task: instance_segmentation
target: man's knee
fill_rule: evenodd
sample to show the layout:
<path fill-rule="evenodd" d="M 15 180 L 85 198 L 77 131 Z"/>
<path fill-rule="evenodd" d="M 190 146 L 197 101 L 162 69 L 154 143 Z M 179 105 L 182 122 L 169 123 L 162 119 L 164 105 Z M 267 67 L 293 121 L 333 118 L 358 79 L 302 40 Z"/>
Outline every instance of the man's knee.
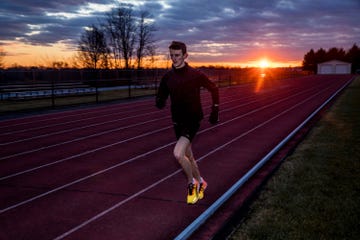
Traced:
<path fill-rule="evenodd" d="M 180 151 L 178 150 L 180 149 L 175 148 L 173 152 L 173 154 L 175 158 L 178 162 L 181 162 L 183 160 L 184 156 L 184 154 Z"/>
<path fill-rule="evenodd" d="M 189 141 L 189 140 L 184 137 L 180 137 L 180 138 L 175 146 L 173 153 L 176 160 L 180 162 L 184 160 L 186 151 L 188 147 Z"/>

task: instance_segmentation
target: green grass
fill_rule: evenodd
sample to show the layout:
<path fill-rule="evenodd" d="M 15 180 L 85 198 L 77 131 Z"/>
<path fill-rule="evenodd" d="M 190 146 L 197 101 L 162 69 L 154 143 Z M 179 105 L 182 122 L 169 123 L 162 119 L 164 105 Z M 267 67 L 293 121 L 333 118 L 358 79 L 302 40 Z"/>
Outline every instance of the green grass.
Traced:
<path fill-rule="evenodd" d="M 298 147 L 294 153 L 286 159 L 280 168 L 267 184 L 257 200 L 253 204 L 248 215 L 229 239 L 233 240 L 248 239 L 360 239 L 360 77 L 358 77 L 346 90 L 323 118 L 314 128 L 307 137 Z"/>
<path fill-rule="evenodd" d="M 52 107 L 52 98 L 43 98 L 41 99 L 15 100 L 4 100 L 0 102 L 0 115 L 15 112 L 34 110 Z M 54 103 L 56 108 L 57 107 L 85 104 L 90 103 L 96 103 L 96 94 L 91 95 L 80 95 L 76 96 L 56 97 Z M 129 93 L 128 89 L 123 89 L 119 90 L 116 90 L 100 92 L 98 96 L 98 101 L 101 102 L 111 101 L 129 98 Z M 155 94 L 155 89 L 149 89 L 135 88 L 131 90 L 131 98 L 138 97 L 153 95 Z"/>

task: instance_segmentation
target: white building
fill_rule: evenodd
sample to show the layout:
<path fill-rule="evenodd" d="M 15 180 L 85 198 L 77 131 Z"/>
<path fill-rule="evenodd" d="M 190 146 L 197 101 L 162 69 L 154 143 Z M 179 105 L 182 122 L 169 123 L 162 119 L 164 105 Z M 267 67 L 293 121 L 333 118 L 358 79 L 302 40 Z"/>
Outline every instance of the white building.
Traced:
<path fill-rule="evenodd" d="M 351 74 L 351 63 L 339 61 L 337 60 L 331 60 L 333 61 L 322 62 L 324 63 L 319 63 L 317 66 L 317 73 L 320 74 Z"/>

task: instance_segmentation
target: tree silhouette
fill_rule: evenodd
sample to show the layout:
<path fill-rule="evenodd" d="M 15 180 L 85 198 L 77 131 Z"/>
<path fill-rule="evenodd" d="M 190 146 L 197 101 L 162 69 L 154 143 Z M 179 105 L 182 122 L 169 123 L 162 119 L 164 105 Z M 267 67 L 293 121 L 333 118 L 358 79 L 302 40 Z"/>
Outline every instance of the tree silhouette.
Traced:
<path fill-rule="evenodd" d="M 360 48 L 355 44 L 347 51 L 346 55 L 346 59 L 347 61 L 352 63 L 352 72 L 355 73 L 357 69 L 358 71 L 360 68 Z"/>
<path fill-rule="evenodd" d="M 157 30 L 156 29 L 153 23 L 148 20 L 151 16 L 149 12 L 145 11 L 142 11 L 140 17 L 137 30 L 137 48 L 136 52 L 137 60 L 137 67 L 139 70 L 142 66 L 142 62 L 144 57 L 149 56 L 154 56 L 155 54 L 155 50 L 156 48 L 152 33 Z"/>
<path fill-rule="evenodd" d="M 315 53 L 313 49 L 312 49 L 307 53 L 305 54 L 303 62 L 303 70 L 308 71 L 314 71 L 316 66 L 316 60 Z"/>
<path fill-rule="evenodd" d="M 108 16 L 106 28 L 110 39 L 110 43 L 116 64 L 119 65 L 118 60 L 123 59 L 125 65 L 125 69 L 129 69 L 131 65 L 131 62 L 134 50 L 135 38 L 135 30 L 136 32 L 135 20 L 132 9 L 131 7 L 122 6 L 112 11 Z"/>
<path fill-rule="evenodd" d="M 153 33 L 156 29 L 153 22 L 151 20 L 151 14 L 147 11 L 139 11 L 140 16 L 135 15 L 131 5 L 126 5 L 122 4 L 107 15 L 106 23 L 103 24 L 107 32 L 107 37 L 108 35 L 111 50 L 116 67 L 121 66 L 121 62 L 123 61 L 125 69 L 130 69 L 133 65 L 134 56 L 136 56 L 136 64 L 137 68 L 141 68 L 145 56 L 155 56 L 155 41 L 153 38 Z"/>
<path fill-rule="evenodd" d="M 352 48 L 347 51 L 346 51 L 342 48 L 337 48 L 335 47 L 331 48 L 327 51 L 322 48 L 318 49 L 316 52 L 312 49 L 307 53 L 304 55 L 303 66 L 303 70 L 309 71 L 316 72 L 317 66 L 317 64 L 328 61 L 335 60 L 345 61 L 351 63 L 352 65 L 352 73 L 353 73 L 359 69 L 360 69 L 360 50 L 359 48 L 355 43 Z"/>
<path fill-rule="evenodd" d="M 90 68 L 97 69 L 99 66 L 103 68 L 107 68 L 109 63 L 108 58 L 109 50 L 107 46 L 105 35 L 103 31 L 94 25 L 91 25 L 91 27 L 87 28 L 81 36 L 78 47 L 79 51 L 80 60 L 82 61 L 84 66 Z"/>

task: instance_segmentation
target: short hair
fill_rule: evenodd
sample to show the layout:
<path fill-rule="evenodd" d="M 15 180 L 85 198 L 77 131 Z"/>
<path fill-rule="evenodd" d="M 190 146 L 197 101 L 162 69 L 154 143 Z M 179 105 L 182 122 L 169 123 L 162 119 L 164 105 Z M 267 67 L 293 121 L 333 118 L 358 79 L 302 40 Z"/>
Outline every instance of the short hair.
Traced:
<path fill-rule="evenodd" d="M 172 41 L 169 47 L 169 49 L 179 50 L 183 50 L 182 51 L 183 54 L 187 53 L 187 48 L 185 43 L 178 41 Z"/>

